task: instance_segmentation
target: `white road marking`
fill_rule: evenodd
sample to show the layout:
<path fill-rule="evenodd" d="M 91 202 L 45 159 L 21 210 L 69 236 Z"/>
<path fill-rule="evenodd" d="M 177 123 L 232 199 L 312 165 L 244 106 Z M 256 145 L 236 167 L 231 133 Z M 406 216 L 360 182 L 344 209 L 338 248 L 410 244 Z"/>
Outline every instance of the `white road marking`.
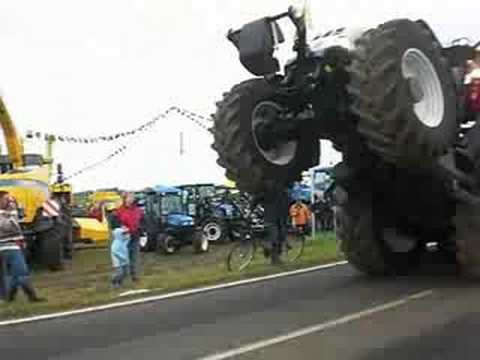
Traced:
<path fill-rule="evenodd" d="M 131 290 L 123 292 L 118 295 L 118 297 L 123 297 L 135 295 L 143 294 L 152 292 L 154 290 L 148 289 L 139 289 L 137 290 Z"/>
<path fill-rule="evenodd" d="M 160 301 L 173 298 L 182 297 L 218 290 L 219 290 L 271 280 L 291 276 L 332 268 L 338 266 L 348 264 L 347 260 L 333 263 L 291 271 L 265 276 L 205 287 L 181 291 L 160 295 L 141 298 L 127 301 L 119 302 L 98 306 L 63 312 L 54 313 L 23 318 L 10 320 L 0 321 L 0 327 L 16 325 L 21 324 L 55 319 L 79 315 L 125 307 L 152 302 Z"/>
<path fill-rule="evenodd" d="M 246 345 L 224 352 L 215 354 L 200 358 L 199 360 L 223 360 L 262 349 L 268 347 L 282 343 L 298 338 L 309 335 L 342 325 L 371 315 L 401 306 L 411 301 L 420 299 L 428 296 L 432 294 L 434 290 L 426 290 L 401 299 L 380 305 L 355 313 L 351 314 L 329 321 L 308 327 L 283 335 L 268 339 L 263 340 Z"/>

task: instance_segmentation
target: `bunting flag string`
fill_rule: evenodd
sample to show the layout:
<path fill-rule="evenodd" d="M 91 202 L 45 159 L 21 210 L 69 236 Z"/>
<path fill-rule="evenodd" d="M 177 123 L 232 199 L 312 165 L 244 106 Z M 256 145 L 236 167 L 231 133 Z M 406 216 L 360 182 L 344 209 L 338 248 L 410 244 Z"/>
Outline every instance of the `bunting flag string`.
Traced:
<path fill-rule="evenodd" d="M 192 121 L 200 127 L 210 132 L 211 132 L 210 127 L 205 123 L 212 120 L 208 118 L 185 109 L 174 106 L 172 106 L 164 112 L 158 115 L 149 122 L 137 128 L 137 131 L 134 130 L 126 133 L 120 133 L 128 135 L 122 135 L 115 138 L 116 135 L 110 136 L 101 136 L 94 138 L 56 137 L 58 140 L 62 141 L 78 143 L 89 143 L 101 141 L 109 141 L 112 136 L 115 139 L 122 137 L 136 135 L 156 124 L 159 120 L 167 117 L 170 113 L 175 112 L 184 117 Z M 76 171 L 68 176 L 65 177 L 65 181 L 78 176 L 88 171 L 98 167 L 123 154 L 128 147 L 125 143 L 106 157 L 87 166 Z M 55 136 L 53 135 L 49 135 L 36 132 L 34 137 L 38 138 L 50 136 Z"/>
<path fill-rule="evenodd" d="M 128 131 L 116 133 L 109 135 L 103 135 L 87 137 L 75 136 L 59 135 L 35 131 L 28 131 L 26 137 L 30 139 L 54 140 L 67 143 L 84 144 L 92 144 L 115 141 L 127 138 L 152 129 L 160 120 L 167 118 L 170 114 L 174 112 L 190 120 L 203 129 L 211 132 L 210 128 L 207 124 L 207 122 L 212 120 L 207 117 L 177 106 L 172 106 L 156 116 L 151 120 L 135 128 Z"/>
<path fill-rule="evenodd" d="M 126 144 L 122 146 L 118 148 L 106 157 L 81 169 L 76 171 L 73 173 L 65 177 L 65 180 L 69 180 L 74 177 L 78 176 L 84 173 L 85 172 L 95 168 L 109 161 L 123 153 L 127 148 Z"/>

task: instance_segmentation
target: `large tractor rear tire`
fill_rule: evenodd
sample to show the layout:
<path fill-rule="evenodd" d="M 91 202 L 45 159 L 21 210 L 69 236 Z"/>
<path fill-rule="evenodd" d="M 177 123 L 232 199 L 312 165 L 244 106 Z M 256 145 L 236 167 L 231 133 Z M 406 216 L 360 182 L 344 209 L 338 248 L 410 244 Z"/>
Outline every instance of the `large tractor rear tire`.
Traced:
<path fill-rule="evenodd" d="M 69 209 L 65 209 L 62 214 L 62 221 L 64 237 L 63 238 L 63 247 L 64 245 L 63 254 L 65 259 L 72 260 L 74 251 L 73 234 L 73 221 L 71 216 L 71 212 Z"/>
<path fill-rule="evenodd" d="M 299 179 L 303 170 L 307 169 L 318 162 L 319 152 L 319 143 L 308 126 L 299 131 L 297 139 L 276 144 L 272 149 L 268 150 L 261 146 L 257 130 L 260 124 L 275 127 L 278 116 L 284 108 L 274 86 L 263 79 L 258 78 L 245 81 L 233 87 L 217 105 L 213 128 L 214 140 L 212 148 L 217 151 L 219 157 L 217 163 L 226 170 L 226 177 L 235 182 L 240 190 L 251 193 L 263 193 L 272 186 L 277 185 L 282 186 L 292 181 Z"/>
<path fill-rule="evenodd" d="M 215 244 L 221 243 L 225 240 L 226 236 L 226 230 L 224 224 L 218 219 L 212 218 L 208 218 L 201 222 L 201 228 L 203 232 L 203 236 L 207 238 L 208 242 L 217 243 Z"/>
<path fill-rule="evenodd" d="M 399 165 L 420 166 L 427 165 L 448 150 L 455 141 L 458 127 L 457 120 L 457 100 L 454 80 L 447 61 L 441 54 L 442 47 L 430 28 L 422 21 L 415 22 L 403 19 L 389 22 L 366 32 L 356 43 L 357 47 L 349 70 L 351 78 L 349 90 L 352 100 L 352 111 L 358 118 L 358 131 L 364 136 L 370 149 L 387 161 Z"/>
<path fill-rule="evenodd" d="M 349 196 L 347 201 L 336 207 L 335 216 L 335 228 L 337 237 L 340 242 L 340 247 L 350 264 L 358 270 L 371 276 L 400 275 L 404 275 L 418 267 L 420 261 L 421 247 L 417 244 L 407 251 L 397 252 L 392 251 L 387 243 L 386 238 L 388 231 L 382 226 L 381 221 L 374 214 L 372 208 L 371 200 L 365 194 L 360 197 L 353 199 Z"/>
<path fill-rule="evenodd" d="M 52 271 L 58 271 L 63 269 L 64 265 L 65 235 L 66 236 L 65 226 L 60 223 L 55 223 L 55 225 L 50 229 L 39 234 L 38 237 L 40 253 L 40 263 Z"/>

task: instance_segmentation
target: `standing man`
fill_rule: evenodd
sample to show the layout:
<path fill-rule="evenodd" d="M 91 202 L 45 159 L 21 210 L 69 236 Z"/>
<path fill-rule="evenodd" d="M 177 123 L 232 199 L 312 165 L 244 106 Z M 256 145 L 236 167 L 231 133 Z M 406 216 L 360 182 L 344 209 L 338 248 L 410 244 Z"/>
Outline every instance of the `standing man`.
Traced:
<path fill-rule="evenodd" d="M 290 215 L 292 220 L 292 224 L 293 224 L 296 230 L 302 233 L 305 233 L 308 227 L 311 217 L 311 212 L 307 205 L 304 204 L 301 200 L 297 199 L 294 204 L 290 207 Z"/>
<path fill-rule="evenodd" d="M 267 233 L 267 238 L 269 242 L 271 250 L 271 258 L 272 264 L 277 265 L 282 263 L 280 257 L 283 245 L 286 241 L 287 235 L 287 226 L 289 207 L 289 197 L 287 188 L 277 186 L 272 188 L 263 196 L 265 226 Z"/>
<path fill-rule="evenodd" d="M 128 245 L 129 250 L 130 268 L 130 274 L 133 282 L 138 281 L 138 277 L 139 247 L 140 249 L 139 243 L 141 228 L 141 224 L 143 220 L 143 212 L 135 203 L 134 194 L 130 192 L 125 192 L 122 196 L 123 201 L 121 206 L 117 211 L 117 216 L 121 224 L 128 229 L 128 232 L 130 237 L 130 241 Z"/>
<path fill-rule="evenodd" d="M 31 282 L 29 271 L 23 252 L 24 240 L 18 217 L 18 208 L 16 200 L 5 191 L 0 191 L 0 255 L 5 263 L 7 271 L 7 301 L 11 302 L 15 300 L 19 286 L 23 290 L 25 294 L 31 302 L 41 302 L 46 300 L 39 298 L 36 293 Z"/>

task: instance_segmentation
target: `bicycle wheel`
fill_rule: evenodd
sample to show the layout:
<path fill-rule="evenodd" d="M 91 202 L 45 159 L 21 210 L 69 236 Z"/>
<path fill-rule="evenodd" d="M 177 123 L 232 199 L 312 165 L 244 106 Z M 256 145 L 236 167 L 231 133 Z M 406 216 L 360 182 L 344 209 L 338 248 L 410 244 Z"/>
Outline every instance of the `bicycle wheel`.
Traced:
<path fill-rule="evenodd" d="M 287 235 L 287 239 L 282 252 L 282 256 L 285 262 L 293 263 L 301 257 L 304 251 L 305 243 L 305 235 L 296 233 L 292 233 Z"/>
<path fill-rule="evenodd" d="M 253 261 L 256 249 L 256 247 L 252 241 L 242 241 L 242 242 L 235 244 L 230 251 L 227 258 L 227 267 L 229 271 L 242 271 L 246 269 L 250 264 Z"/>

